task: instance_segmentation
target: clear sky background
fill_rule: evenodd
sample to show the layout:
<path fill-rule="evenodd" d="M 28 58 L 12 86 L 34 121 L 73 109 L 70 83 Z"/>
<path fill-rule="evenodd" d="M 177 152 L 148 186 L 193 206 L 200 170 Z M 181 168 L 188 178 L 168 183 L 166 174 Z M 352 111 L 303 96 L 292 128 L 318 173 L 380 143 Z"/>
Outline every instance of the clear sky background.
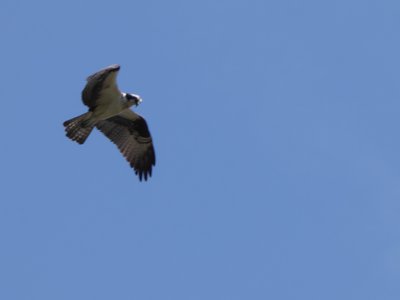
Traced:
<path fill-rule="evenodd" d="M 379 0 L 297 1 L 204 0 L 198 1 L 28 1 L 2 0 L 0 4 L 1 59 L 0 178 L 0 299 L 37 300 L 121 299 L 222 300 L 251 299 L 400 300 L 400 1 Z M 96 130 L 82 147 L 65 138 L 62 122 L 86 111 L 79 97 L 86 77 L 99 69 L 114 63 L 120 64 L 119 83 L 121 90 L 142 95 L 143 103 L 135 110 L 146 118 L 155 142 L 157 162 L 152 179 L 140 183 L 115 146 Z"/>

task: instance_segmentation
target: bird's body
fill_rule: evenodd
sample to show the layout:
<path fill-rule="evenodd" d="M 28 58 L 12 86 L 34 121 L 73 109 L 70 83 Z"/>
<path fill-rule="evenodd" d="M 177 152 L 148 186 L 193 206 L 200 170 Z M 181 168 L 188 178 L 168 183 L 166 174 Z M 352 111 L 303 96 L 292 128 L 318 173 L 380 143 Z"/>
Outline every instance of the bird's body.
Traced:
<path fill-rule="evenodd" d="M 84 143 L 95 126 L 102 132 L 116 145 L 138 175 L 140 180 L 147 180 L 152 173 L 152 168 L 155 164 L 155 154 L 151 136 L 146 121 L 140 116 L 129 108 L 133 105 L 137 105 L 141 102 L 141 98 L 137 95 L 120 92 L 116 83 L 116 79 L 120 66 L 118 65 L 112 65 L 95 73 L 87 78 L 87 83 L 82 92 L 82 101 L 89 108 L 88 112 L 64 122 L 66 134 L 69 138 L 81 144 Z"/>

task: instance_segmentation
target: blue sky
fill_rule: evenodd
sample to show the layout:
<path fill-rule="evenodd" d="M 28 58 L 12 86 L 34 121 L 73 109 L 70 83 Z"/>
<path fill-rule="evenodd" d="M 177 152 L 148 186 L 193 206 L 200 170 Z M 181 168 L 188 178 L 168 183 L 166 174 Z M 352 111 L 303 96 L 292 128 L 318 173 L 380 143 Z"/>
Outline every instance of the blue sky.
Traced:
<path fill-rule="evenodd" d="M 0 21 L 2 64 L 0 98 L 2 102 L 0 164 L 0 299 L 146 299 L 217 299 L 336 299 L 400 299 L 400 109 L 399 60 L 400 3 L 396 1 L 310 1 L 221 1 L 7 1 L 0 2 Z M 86 77 L 101 68 L 114 63 L 120 64 L 119 87 L 125 91 L 140 94 L 144 101 L 136 110 L 147 119 L 156 146 L 157 164 L 151 181 L 140 183 L 114 145 L 98 132 L 94 132 L 82 147 L 64 137 L 62 122 L 85 111 L 79 96 Z"/>

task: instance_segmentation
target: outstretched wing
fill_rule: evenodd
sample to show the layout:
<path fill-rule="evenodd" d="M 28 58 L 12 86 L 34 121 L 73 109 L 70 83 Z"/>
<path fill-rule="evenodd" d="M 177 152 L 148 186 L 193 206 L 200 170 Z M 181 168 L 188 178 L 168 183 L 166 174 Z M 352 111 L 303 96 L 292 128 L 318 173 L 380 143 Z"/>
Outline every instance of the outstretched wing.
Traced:
<path fill-rule="evenodd" d="M 119 95 L 119 91 L 117 86 L 116 79 L 118 72 L 120 69 L 120 65 L 111 65 L 91 75 L 87 79 L 87 83 L 85 87 L 82 92 L 82 100 L 84 104 L 88 106 L 92 112 L 97 106 L 103 105 L 107 105 L 107 103 L 101 103 L 114 98 L 110 97 L 103 97 L 105 93 Z"/>
<path fill-rule="evenodd" d="M 99 121 L 95 126 L 115 144 L 139 177 L 140 180 L 146 180 L 152 175 L 152 166 L 155 166 L 155 153 L 150 133 L 145 119 L 129 109 L 126 109 L 118 115 L 102 121 Z"/>

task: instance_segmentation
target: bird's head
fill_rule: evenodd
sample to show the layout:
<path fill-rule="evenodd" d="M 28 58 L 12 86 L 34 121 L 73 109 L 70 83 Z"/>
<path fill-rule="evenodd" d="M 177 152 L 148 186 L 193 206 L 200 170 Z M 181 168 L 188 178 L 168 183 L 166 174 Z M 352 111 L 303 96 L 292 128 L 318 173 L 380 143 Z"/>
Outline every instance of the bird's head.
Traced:
<path fill-rule="evenodd" d="M 134 105 L 137 106 L 138 106 L 141 101 L 142 103 L 142 100 L 140 96 L 133 94 L 127 93 L 123 93 L 123 95 L 126 100 L 129 107 Z"/>

